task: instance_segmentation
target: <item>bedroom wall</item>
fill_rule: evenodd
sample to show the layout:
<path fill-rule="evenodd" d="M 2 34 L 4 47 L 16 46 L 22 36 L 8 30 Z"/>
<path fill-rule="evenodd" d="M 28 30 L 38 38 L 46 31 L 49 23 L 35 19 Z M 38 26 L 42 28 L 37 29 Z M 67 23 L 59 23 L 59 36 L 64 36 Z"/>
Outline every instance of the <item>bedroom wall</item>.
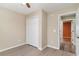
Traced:
<path fill-rule="evenodd" d="M 47 14 L 43 9 L 42 11 L 42 47 L 43 49 L 47 47 Z"/>
<path fill-rule="evenodd" d="M 25 40 L 25 18 L 26 16 L 22 14 L 17 13 L 9 10 L 8 9 L 0 8 L 0 51 L 6 50 L 13 47 L 21 45 L 26 43 Z"/>
<path fill-rule="evenodd" d="M 73 6 L 75 7 L 67 8 L 62 9 L 50 14 L 48 14 L 48 21 L 47 19 L 48 24 L 47 27 L 48 27 L 47 32 L 48 34 L 47 33 L 48 46 L 56 49 L 59 49 L 59 45 L 58 41 L 59 43 L 58 38 L 58 15 L 61 14 L 70 12 L 78 10 L 77 9 L 77 7 Z"/>

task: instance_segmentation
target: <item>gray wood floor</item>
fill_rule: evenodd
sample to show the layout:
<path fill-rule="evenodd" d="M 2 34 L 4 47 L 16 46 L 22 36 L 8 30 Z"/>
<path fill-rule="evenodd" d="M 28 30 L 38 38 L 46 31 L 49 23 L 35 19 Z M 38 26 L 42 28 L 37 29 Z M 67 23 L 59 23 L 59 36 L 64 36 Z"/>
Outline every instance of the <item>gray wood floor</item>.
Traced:
<path fill-rule="evenodd" d="M 0 52 L 0 56 L 74 56 L 74 54 L 73 53 L 65 52 L 67 51 L 58 50 L 51 48 L 48 47 L 42 51 L 41 51 L 38 49 L 32 46 L 28 45 L 25 45 L 15 48 L 2 52 Z"/>

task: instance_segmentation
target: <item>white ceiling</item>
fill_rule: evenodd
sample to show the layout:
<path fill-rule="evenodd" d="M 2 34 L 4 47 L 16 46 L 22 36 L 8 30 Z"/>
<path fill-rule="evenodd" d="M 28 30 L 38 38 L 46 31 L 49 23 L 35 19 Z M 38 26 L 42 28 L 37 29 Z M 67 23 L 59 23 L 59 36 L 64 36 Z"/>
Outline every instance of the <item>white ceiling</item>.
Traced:
<path fill-rule="evenodd" d="M 26 8 L 28 7 L 24 5 L 19 3 L 0 3 L 0 7 L 6 8 L 23 14 L 28 14 L 34 11 L 41 9 L 45 10 L 47 13 L 51 13 L 61 9 L 65 7 L 70 7 L 79 6 L 79 4 L 75 3 L 30 3 L 31 7 L 32 8 Z"/>

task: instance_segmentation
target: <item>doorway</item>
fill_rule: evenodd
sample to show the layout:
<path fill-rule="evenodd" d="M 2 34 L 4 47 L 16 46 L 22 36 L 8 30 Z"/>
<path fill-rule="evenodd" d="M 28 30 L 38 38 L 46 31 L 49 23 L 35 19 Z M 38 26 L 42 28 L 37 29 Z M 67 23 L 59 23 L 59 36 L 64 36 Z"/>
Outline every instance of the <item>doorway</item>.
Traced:
<path fill-rule="evenodd" d="M 70 42 L 71 44 L 71 21 L 64 21 L 63 24 L 63 41 L 66 42 Z"/>
<path fill-rule="evenodd" d="M 60 36 L 59 34 L 60 40 L 60 50 L 63 50 L 68 52 L 75 53 L 75 21 L 74 23 L 75 19 L 75 14 L 71 14 L 69 15 L 65 15 L 61 16 L 60 21 L 60 31 L 59 32 Z"/>
<path fill-rule="evenodd" d="M 71 38 L 72 40 L 71 35 L 71 21 L 64 21 L 63 24 L 63 42 L 61 44 L 61 48 L 59 49 L 70 52 L 74 52 L 72 50 L 72 45 Z M 62 49 L 62 48 L 63 48 L 64 49 Z"/>

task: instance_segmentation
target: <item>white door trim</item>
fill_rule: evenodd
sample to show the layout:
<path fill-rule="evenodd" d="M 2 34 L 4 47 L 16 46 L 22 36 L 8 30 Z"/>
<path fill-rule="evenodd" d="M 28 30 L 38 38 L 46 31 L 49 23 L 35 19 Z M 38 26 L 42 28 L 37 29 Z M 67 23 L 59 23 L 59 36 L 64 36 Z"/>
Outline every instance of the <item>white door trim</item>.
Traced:
<path fill-rule="evenodd" d="M 77 12 L 75 11 L 71 11 L 73 12 L 69 12 L 61 14 L 58 15 L 58 47 L 60 50 L 60 28 L 61 16 L 64 16 L 73 14 L 77 14 Z M 76 31 L 75 30 L 75 32 L 76 32 Z M 75 38 L 76 40 L 76 37 Z M 76 45 L 76 44 L 75 43 L 75 45 Z M 75 48 L 75 50 L 76 50 L 76 49 Z"/>

